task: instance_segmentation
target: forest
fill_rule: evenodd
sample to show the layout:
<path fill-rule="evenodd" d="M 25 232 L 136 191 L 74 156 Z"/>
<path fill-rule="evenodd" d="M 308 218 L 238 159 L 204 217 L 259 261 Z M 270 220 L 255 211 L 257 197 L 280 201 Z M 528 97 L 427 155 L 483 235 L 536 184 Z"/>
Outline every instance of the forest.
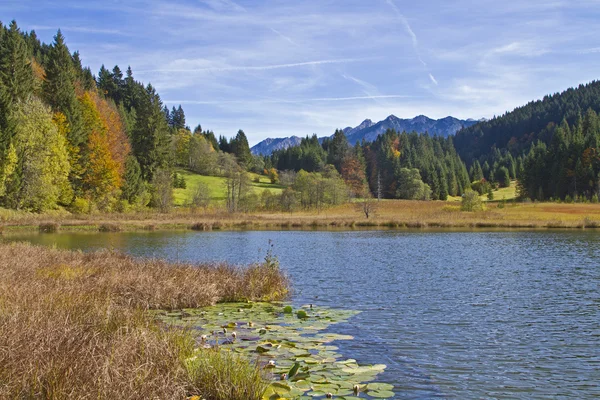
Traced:
<path fill-rule="evenodd" d="M 493 119 L 459 131 L 454 141 L 458 153 L 471 167 L 487 164 L 487 168 L 498 170 L 494 165 L 507 167 L 510 174 L 519 178 L 519 193 L 521 198 L 540 201 L 557 200 L 570 202 L 597 201 L 600 192 L 598 142 L 600 138 L 600 126 L 597 113 L 600 112 L 600 80 L 539 99 Z"/>
<path fill-rule="evenodd" d="M 299 146 L 277 151 L 266 157 L 252 155 L 243 129 L 230 139 L 198 126 L 192 130 L 187 124 L 183 107 L 166 107 L 154 87 L 135 80 L 131 66 L 124 73 L 119 66 L 109 69 L 102 66 L 97 75 L 82 64 L 79 52 L 71 53 L 59 29 L 52 44 L 41 43 L 34 31 L 22 32 L 14 20 L 9 26 L 0 25 L 0 207 L 39 212 L 63 207 L 75 213 L 116 212 L 154 207 L 166 212 L 173 204 L 173 188 L 185 187 L 186 181 L 175 172 L 179 168 L 203 175 L 225 177 L 226 209 L 230 211 L 317 209 L 346 202 L 354 197 L 420 200 L 446 200 L 474 190 L 493 199 L 493 189 L 509 186 L 512 180 L 518 180 L 519 195 L 526 200 L 597 201 L 600 190 L 600 155 L 598 149 L 600 126 L 597 113 L 600 109 L 600 82 L 594 82 L 530 103 L 511 112 L 462 130 L 448 138 L 389 130 L 372 142 L 363 142 L 351 147 L 342 129 L 320 142 L 316 135 L 305 137 Z M 271 183 L 285 189 L 278 195 L 250 191 L 250 173 L 267 176 Z M 196 206 L 206 203 L 206 187 L 199 187 L 189 205 Z"/>

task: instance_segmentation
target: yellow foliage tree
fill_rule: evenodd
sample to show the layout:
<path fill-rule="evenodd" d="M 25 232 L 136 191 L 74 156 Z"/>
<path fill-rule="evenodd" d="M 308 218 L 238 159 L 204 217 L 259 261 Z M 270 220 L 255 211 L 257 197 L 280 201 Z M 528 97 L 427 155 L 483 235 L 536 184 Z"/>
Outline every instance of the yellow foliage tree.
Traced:
<path fill-rule="evenodd" d="M 124 130 L 123 124 L 116 108 L 93 92 L 87 92 L 79 99 L 82 107 L 83 125 L 88 135 L 87 142 L 82 152 L 82 156 L 79 162 L 82 168 L 81 183 L 84 194 L 93 200 L 97 200 L 114 194 L 122 185 L 126 159 L 130 152 L 130 146 Z"/>

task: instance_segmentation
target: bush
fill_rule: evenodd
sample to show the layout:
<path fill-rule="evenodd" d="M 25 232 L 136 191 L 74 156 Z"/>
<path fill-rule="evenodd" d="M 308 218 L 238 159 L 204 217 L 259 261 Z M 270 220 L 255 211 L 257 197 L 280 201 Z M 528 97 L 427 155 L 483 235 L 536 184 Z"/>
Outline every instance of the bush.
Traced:
<path fill-rule="evenodd" d="M 194 231 L 211 231 L 213 227 L 212 228 L 212 224 L 209 223 L 200 222 L 196 223 L 195 223 L 190 226 L 190 229 Z"/>
<path fill-rule="evenodd" d="M 195 208 L 202 207 L 205 211 L 209 206 L 211 201 L 211 197 L 210 188 L 207 184 L 201 182 L 198 185 L 192 199 L 192 206 Z"/>
<path fill-rule="evenodd" d="M 484 211 L 483 205 L 479 196 L 478 193 L 472 190 L 467 190 L 463 195 L 461 205 L 461 210 L 467 212 Z"/>
<path fill-rule="evenodd" d="M 91 211 L 91 205 L 90 203 L 87 199 L 76 197 L 70 207 L 70 211 L 75 214 L 89 214 Z"/>
<path fill-rule="evenodd" d="M 187 188 L 187 184 L 184 177 L 180 175 L 177 173 L 175 173 L 173 179 L 173 187 L 176 189 L 185 189 Z"/>
<path fill-rule="evenodd" d="M 39 229 L 40 233 L 55 233 L 59 231 L 60 227 L 59 223 L 53 222 L 50 222 L 46 223 L 42 223 L 39 225 Z"/>
<path fill-rule="evenodd" d="M 481 179 L 480 181 L 473 182 L 471 185 L 471 189 L 475 191 L 481 195 L 483 195 L 490 192 L 493 188 L 491 184 L 486 180 L 485 179 Z"/>
<path fill-rule="evenodd" d="M 594 194 L 592 197 L 591 202 L 594 204 L 598 204 L 599 202 L 599 198 L 597 194 Z"/>
<path fill-rule="evenodd" d="M 104 223 L 99 226 L 99 231 L 102 232 L 118 232 L 122 231 L 121 227 L 119 225 L 112 223 Z"/>

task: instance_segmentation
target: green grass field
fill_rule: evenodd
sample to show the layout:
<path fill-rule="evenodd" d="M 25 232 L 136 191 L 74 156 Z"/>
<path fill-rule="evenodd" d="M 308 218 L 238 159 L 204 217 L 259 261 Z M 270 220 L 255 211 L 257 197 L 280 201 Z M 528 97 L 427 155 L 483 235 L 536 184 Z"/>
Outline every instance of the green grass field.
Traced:
<path fill-rule="evenodd" d="M 517 198 L 516 187 L 517 181 L 511 181 L 510 187 L 504 188 L 500 188 L 497 190 L 493 191 L 494 197 L 493 202 L 498 202 L 504 200 L 512 200 Z M 449 196 L 447 201 L 454 202 L 458 202 L 463 199 L 460 197 L 455 197 Z M 480 196 L 481 200 L 485 202 L 489 201 L 486 193 L 485 195 Z"/>
<path fill-rule="evenodd" d="M 511 183 L 510 187 L 504 188 L 500 188 L 496 191 L 493 192 L 494 196 L 494 201 L 511 200 L 517 198 L 516 181 L 511 181 Z M 487 201 L 487 195 L 481 197 Z"/>
<path fill-rule="evenodd" d="M 182 169 L 177 169 L 176 172 L 186 180 L 187 189 L 174 189 L 174 201 L 175 205 L 180 206 L 190 203 L 196 190 L 200 183 L 204 183 L 210 188 L 211 194 L 211 200 L 214 202 L 224 202 L 226 198 L 225 183 L 225 178 L 221 177 L 207 176 L 201 175 Z M 279 194 L 283 191 L 283 187 L 279 185 L 271 183 L 268 177 L 250 173 L 250 178 L 252 181 L 252 190 L 259 194 L 265 190 L 269 190 L 273 194 Z M 261 182 L 253 182 L 258 176 Z"/>

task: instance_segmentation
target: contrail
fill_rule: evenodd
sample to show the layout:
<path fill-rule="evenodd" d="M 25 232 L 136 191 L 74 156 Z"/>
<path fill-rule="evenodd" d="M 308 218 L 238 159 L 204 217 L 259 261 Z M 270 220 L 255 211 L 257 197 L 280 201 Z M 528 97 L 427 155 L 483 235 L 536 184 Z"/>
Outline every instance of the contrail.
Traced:
<path fill-rule="evenodd" d="M 406 31 L 411 38 L 413 47 L 416 54 L 418 60 L 425 68 L 428 73 L 429 79 L 434 85 L 438 86 L 438 82 L 431 72 L 429 72 L 427 64 L 424 62 L 420 54 L 419 47 L 418 39 L 415 33 L 412 29 L 407 19 L 401 12 L 392 0 L 386 0 L 386 3 L 391 6 L 394 11 L 397 15 L 404 27 Z"/>
<path fill-rule="evenodd" d="M 346 59 L 321 60 L 295 63 L 281 64 L 257 66 L 241 66 L 219 67 L 188 68 L 186 69 L 154 69 L 137 71 L 137 73 L 144 73 L 159 72 L 163 73 L 200 72 L 218 72 L 241 71 L 261 71 L 310 66 L 332 64 L 354 63 L 369 60 L 365 58 L 350 58 Z"/>
<path fill-rule="evenodd" d="M 294 45 L 297 45 L 291 38 L 283 34 L 277 30 L 273 28 L 269 28 L 272 32 L 276 34 L 290 43 Z"/>
<path fill-rule="evenodd" d="M 393 9 L 402 23 L 407 33 L 408 33 L 412 40 L 413 47 L 417 55 L 418 60 L 426 67 L 427 65 L 422 59 L 419 52 L 418 39 L 416 35 L 412 29 L 407 19 L 406 18 L 392 0 L 385 0 Z"/>
<path fill-rule="evenodd" d="M 341 97 L 335 97 L 315 98 L 292 100 L 270 99 L 272 100 L 219 100 L 213 101 L 179 100 L 165 100 L 164 103 L 173 104 L 211 105 L 235 104 L 255 102 L 260 103 L 292 103 L 323 102 L 351 101 L 358 100 L 388 99 L 393 98 L 409 98 L 412 96 L 402 95 L 379 95 L 377 96 L 363 96 Z"/>

